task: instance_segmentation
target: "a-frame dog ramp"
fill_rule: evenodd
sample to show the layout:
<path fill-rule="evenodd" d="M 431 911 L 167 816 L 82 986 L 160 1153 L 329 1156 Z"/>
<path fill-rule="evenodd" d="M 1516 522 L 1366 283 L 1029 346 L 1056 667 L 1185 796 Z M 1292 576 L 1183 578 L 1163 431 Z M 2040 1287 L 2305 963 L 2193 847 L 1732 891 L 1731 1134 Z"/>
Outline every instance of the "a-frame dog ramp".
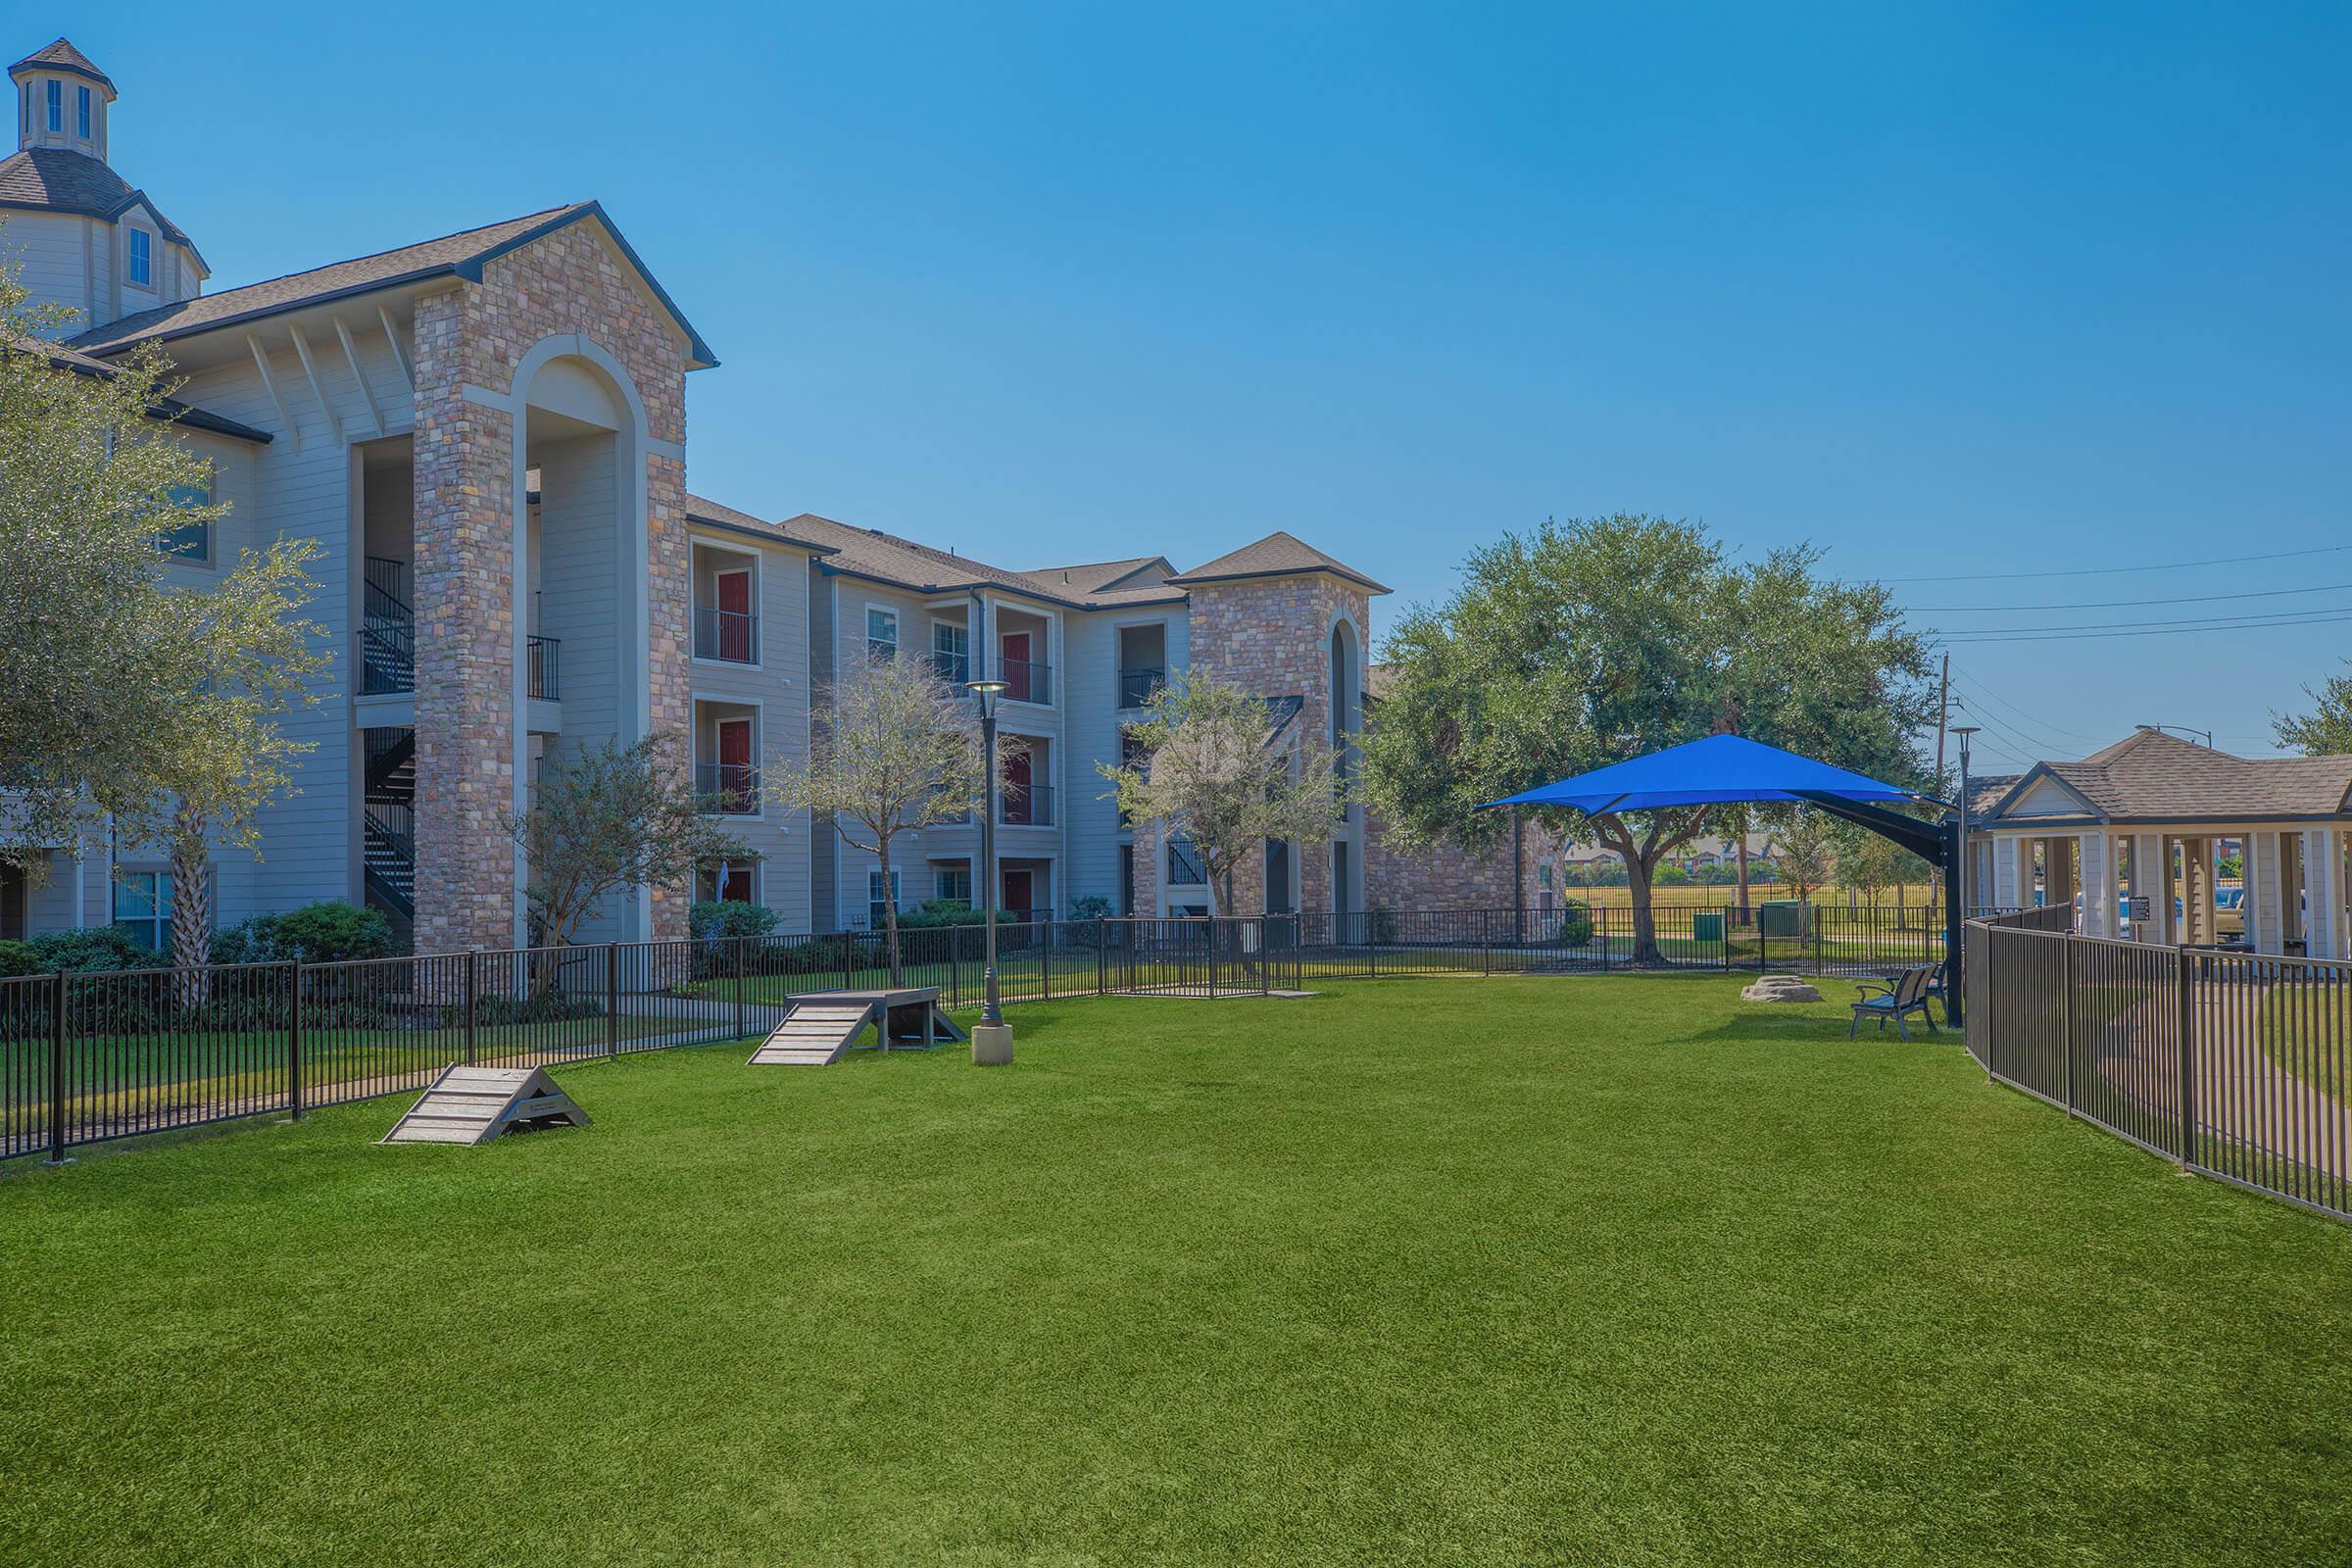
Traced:
<path fill-rule="evenodd" d="M 830 1065 L 854 1046 L 869 1024 L 881 1020 L 884 1050 L 897 1043 L 928 1049 L 942 1040 L 960 1041 L 967 1037 L 939 1004 L 937 987 L 889 991 L 821 993 L 792 1000 L 787 1016 L 750 1057 L 750 1064 Z"/>
<path fill-rule="evenodd" d="M 589 1124 L 589 1118 L 541 1068 L 493 1068 L 452 1065 L 427 1089 L 381 1142 L 431 1142 L 478 1145 L 511 1131 Z"/>

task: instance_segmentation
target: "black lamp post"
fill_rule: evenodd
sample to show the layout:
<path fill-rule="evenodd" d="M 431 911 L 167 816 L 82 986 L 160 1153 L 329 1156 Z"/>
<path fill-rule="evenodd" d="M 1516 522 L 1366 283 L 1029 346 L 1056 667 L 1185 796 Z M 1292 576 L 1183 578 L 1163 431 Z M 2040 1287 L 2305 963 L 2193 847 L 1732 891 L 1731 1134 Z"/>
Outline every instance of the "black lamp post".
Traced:
<path fill-rule="evenodd" d="M 980 1023 L 987 1028 L 1003 1027 L 997 957 L 997 882 L 995 831 L 998 809 L 997 726 L 997 700 L 1008 687 L 1004 680 L 982 679 L 965 683 L 980 704 L 984 756 L 984 809 L 981 840 L 985 939 L 984 1004 Z"/>
<path fill-rule="evenodd" d="M 1970 739 L 1981 727 L 1972 725 L 1959 725 L 1952 728 L 1952 733 L 1957 736 L 1959 748 L 1959 805 L 1958 864 L 1953 869 L 1951 880 L 1954 897 L 1959 900 L 1964 919 L 1971 905 L 1970 871 L 1972 858 L 1969 846 L 1970 816 Z"/>

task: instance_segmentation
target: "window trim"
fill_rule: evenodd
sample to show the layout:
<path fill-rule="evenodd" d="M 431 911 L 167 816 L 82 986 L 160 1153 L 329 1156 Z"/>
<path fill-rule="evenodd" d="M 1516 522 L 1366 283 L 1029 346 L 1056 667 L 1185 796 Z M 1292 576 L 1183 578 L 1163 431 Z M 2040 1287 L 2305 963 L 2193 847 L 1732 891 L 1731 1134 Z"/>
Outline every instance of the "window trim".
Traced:
<path fill-rule="evenodd" d="M 889 652 L 879 657 L 896 660 L 902 648 L 900 612 L 895 607 L 867 602 L 864 607 L 863 640 L 867 662 L 872 662 L 877 657 L 876 650 L 878 645 L 887 647 Z M 887 617 L 891 634 L 887 640 L 879 639 L 874 635 L 874 619 L 877 615 Z"/>
<path fill-rule="evenodd" d="M 149 927 L 152 941 L 141 943 L 149 951 L 166 957 L 170 956 L 171 927 L 177 914 L 176 900 L 172 897 L 172 876 L 169 866 L 141 865 L 116 866 L 108 904 L 108 920 L 111 928 L 127 930 L 142 926 Z M 150 912 L 144 915 L 126 915 L 122 912 L 122 901 L 134 882 L 146 882 Z"/>
<path fill-rule="evenodd" d="M 63 82 L 59 78 L 49 77 L 44 82 L 45 128 L 48 133 L 63 133 Z"/>
<path fill-rule="evenodd" d="M 957 862 L 933 864 L 933 896 L 937 900 L 960 902 L 968 907 L 976 907 L 973 903 L 973 863 L 969 859 Z M 963 891 L 959 894 L 949 891 L 945 880 L 951 877 L 961 877 Z"/>
<path fill-rule="evenodd" d="M 126 226 L 127 234 L 124 263 L 126 282 L 132 286 L 151 289 L 155 287 L 154 248 L 155 234 L 133 222 Z"/>
<path fill-rule="evenodd" d="M 82 139 L 91 139 L 93 122 L 91 89 L 85 84 L 76 86 L 76 135 Z"/>

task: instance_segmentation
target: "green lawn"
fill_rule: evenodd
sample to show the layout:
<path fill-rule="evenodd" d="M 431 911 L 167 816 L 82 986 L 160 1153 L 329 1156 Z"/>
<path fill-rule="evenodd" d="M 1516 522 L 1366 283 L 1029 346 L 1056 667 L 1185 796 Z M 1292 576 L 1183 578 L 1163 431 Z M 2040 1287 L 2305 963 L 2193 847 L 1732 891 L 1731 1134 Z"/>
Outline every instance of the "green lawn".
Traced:
<path fill-rule="evenodd" d="M 748 1069 L 740 1047 L 674 1051 L 562 1071 L 596 1125 L 471 1149 L 374 1146 L 405 1097 L 0 1178 L 0 1544 L 23 1562 L 968 1563 L 2278 1563 L 2340 1561 L 2352 1508 L 2352 1229 L 2199 1180 L 1984 1079 L 1951 1043 L 1846 1042 L 1839 1009 L 1740 1004 L 1741 976 L 1359 982 L 1302 1002 L 1076 1001 L 1017 1008 L 1018 1064 L 980 1072 L 961 1052 L 857 1057 L 834 1069 Z"/>

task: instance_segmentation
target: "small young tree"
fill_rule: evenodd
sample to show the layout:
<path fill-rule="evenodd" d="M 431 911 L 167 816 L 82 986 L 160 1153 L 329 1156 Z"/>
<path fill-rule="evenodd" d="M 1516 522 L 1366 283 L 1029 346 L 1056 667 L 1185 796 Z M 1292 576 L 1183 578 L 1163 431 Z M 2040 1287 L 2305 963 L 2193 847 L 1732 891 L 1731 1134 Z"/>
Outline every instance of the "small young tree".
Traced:
<path fill-rule="evenodd" d="M 1146 702 L 1143 721 L 1129 726 L 1139 753 L 1126 764 L 1097 763 L 1122 812 L 1134 821 L 1163 821 L 1188 835 L 1225 913 L 1236 912 L 1234 878 L 1237 868 L 1270 841 L 1325 839 L 1340 824 L 1344 808 L 1329 747 L 1274 735 L 1266 702 L 1203 672 L 1181 672 Z"/>
<path fill-rule="evenodd" d="M 579 923 L 610 894 L 645 886 L 684 893 L 703 860 L 744 856 L 748 847 L 708 818 L 681 759 L 684 748 L 672 737 L 653 736 L 624 747 L 611 741 L 551 754 L 544 760 L 530 810 L 503 819 L 531 872 L 526 901 L 542 946 L 568 946 Z M 544 992 L 558 970 L 552 959 L 543 961 L 533 989 Z"/>
<path fill-rule="evenodd" d="M 886 894 L 891 885 L 893 842 L 903 833 L 961 818 L 982 805 L 984 773 L 980 725 L 969 700 L 919 659 L 878 659 L 817 695 L 808 765 L 781 769 L 771 776 L 764 793 L 778 804 L 827 816 L 851 849 L 875 856 L 882 879 L 889 966 L 894 987 L 903 977 L 897 901 Z M 1000 779 L 1018 743 L 999 739 Z"/>
<path fill-rule="evenodd" d="M 1829 879 L 1836 848 L 1834 831 L 1837 821 L 1824 812 L 1801 805 L 1792 811 L 1789 824 L 1777 833 L 1778 863 L 1783 881 L 1792 888 L 1800 901 L 1810 902 L 1813 892 Z"/>

